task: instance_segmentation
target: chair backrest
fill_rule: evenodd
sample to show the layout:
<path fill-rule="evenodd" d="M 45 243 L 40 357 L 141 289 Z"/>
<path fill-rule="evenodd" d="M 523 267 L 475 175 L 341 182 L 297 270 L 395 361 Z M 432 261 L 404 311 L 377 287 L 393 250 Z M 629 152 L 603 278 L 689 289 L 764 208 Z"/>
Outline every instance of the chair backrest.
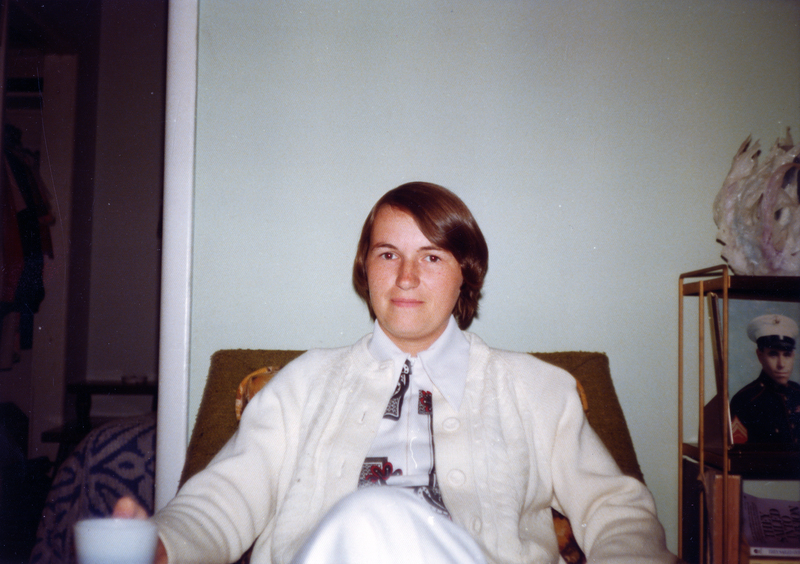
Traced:
<path fill-rule="evenodd" d="M 181 485 L 198 471 L 202 470 L 233 434 L 238 426 L 234 407 L 238 386 L 245 377 L 252 372 L 266 366 L 282 367 L 305 351 L 287 350 L 238 350 L 219 350 L 212 356 L 209 373 L 200 406 L 192 433 L 180 482 Z M 587 418 L 624 473 L 644 481 L 627 425 L 611 379 L 608 358 L 604 353 L 584 352 L 553 352 L 549 353 L 530 353 L 539 358 L 564 369 L 574 376 L 583 387 L 588 405 Z"/>

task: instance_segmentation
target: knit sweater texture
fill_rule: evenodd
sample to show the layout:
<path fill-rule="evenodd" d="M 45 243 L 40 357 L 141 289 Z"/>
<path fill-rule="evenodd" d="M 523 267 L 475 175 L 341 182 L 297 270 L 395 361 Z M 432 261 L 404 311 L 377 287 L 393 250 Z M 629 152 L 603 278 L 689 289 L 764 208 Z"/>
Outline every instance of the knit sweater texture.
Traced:
<path fill-rule="evenodd" d="M 676 561 L 666 548 L 663 528 L 658 521 L 652 496 L 640 481 L 623 475 L 585 418 L 574 379 L 568 373 L 529 355 L 492 349 L 474 334 L 464 333 L 470 343 L 469 366 L 463 400 L 457 413 L 437 390 L 433 389 L 433 424 L 437 473 L 442 496 L 454 522 L 471 533 L 491 563 L 554 563 L 560 561 L 550 508 L 555 508 L 570 519 L 576 539 L 592 563 L 663 563 Z M 377 432 L 385 408 L 396 386 L 392 361 L 378 362 L 369 354 L 367 336 L 350 347 L 309 351 L 282 369 L 246 407 L 238 431 L 204 470 L 189 480 L 169 504 L 154 516 L 171 563 L 233 562 L 255 542 L 251 563 L 288 563 L 323 516 L 339 500 L 356 490 L 362 463 Z"/>

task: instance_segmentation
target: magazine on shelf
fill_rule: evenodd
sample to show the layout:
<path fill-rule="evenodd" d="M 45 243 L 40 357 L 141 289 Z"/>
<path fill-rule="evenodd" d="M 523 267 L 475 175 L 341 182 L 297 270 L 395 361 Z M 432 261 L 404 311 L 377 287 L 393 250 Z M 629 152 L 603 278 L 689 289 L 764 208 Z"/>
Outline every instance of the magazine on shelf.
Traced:
<path fill-rule="evenodd" d="M 716 393 L 703 409 L 703 429 L 704 445 L 706 449 L 720 450 L 734 443 L 733 428 L 729 412 L 726 408 L 723 392 L 724 388 L 723 363 L 723 347 L 721 329 L 721 315 L 718 296 L 714 293 L 708 293 L 709 323 L 712 347 Z"/>
<path fill-rule="evenodd" d="M 745 545 L 743 552 L 752 556 L 791 557 L 800 557 L 800 502 L 762 498 L 742 493 L 742 541 Z"/>
<path fill-rule="evenodd" d="M 727 501 L 723 503 L 723 472 L 707 466 L 703 474 L 703 483 L 705 490 L 708 536 L 707 549 L 710 553 L 707 562 L 713 564 L 733 563 L 738 561 L 740 542 L 739 533 L 741 490 L 741 476 L 728 474 Z M 726 542 L 727 558 L 723 559 L 723 542 Z"/>

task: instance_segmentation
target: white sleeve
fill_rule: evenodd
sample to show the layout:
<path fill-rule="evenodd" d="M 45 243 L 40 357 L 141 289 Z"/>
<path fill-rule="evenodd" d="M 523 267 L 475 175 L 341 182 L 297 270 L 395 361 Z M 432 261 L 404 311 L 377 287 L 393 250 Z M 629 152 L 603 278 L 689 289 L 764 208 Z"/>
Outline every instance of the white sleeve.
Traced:
<path fill-rule="evenodd" d="M 565 397 L 562 414 L 557 426 L 552 459 L 553 486 L 557 503 L 570 520 L 575 537 L 590 562 L 616 564 L 674 563 L 677 558 L 667 551 L 663 527 L 658 520 L 653 497 L 642 482 L 622 474 L 612 457 L 586 419 L 579 396 L 576 390 Z"/>
<path fill-rule="evenodd" d="M 296 428 L 296 421 L 288 420 L 300 411 L 297 394 L 279 373 L 272 382 L 257 394 L 245 409 L 238 430 L 205 469 L 190 479 L 171 502 L 154 516 L 171 564 L 188 563 L 234 561 L 250 546 L 274 516 L 280 484 L 292 464 L 284 464 L 285 454 L 295 448 L 296 436 L 287 435 L 287 429 Z"/>

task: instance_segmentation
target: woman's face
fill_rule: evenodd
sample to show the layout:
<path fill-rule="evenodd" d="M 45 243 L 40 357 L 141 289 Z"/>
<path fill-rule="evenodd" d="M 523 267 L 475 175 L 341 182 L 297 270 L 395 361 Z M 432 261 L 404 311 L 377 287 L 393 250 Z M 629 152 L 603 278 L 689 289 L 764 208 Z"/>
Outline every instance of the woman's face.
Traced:
<path fill-rule="evenodd" d="M 429 348 L 444 331 L 460 294 L 463 281 L 460 265 L 451 253 L 432 244 L 421 231 L 410 214 L 388 206 L 378 209 L 372 229 L 366 265 L 370 304 L 382 329 L 401 350 L 414 355 Z"/>

